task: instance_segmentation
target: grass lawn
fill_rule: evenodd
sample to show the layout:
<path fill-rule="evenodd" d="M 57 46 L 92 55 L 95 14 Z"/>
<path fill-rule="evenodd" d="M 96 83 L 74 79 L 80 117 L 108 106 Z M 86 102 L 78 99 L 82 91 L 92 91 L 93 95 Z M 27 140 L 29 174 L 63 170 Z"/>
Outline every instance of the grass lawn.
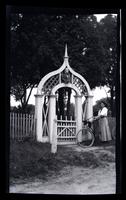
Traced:
<path fill-rule="evenodd" d="M 40 177 L 44 179 L 54 174 L 59 173 L 62 168 L 68 166 L 75 166 L 90 167 L 94 168 L 99 167 L 104 167 L 106 161 L 107 162 L 114 162 L 114 158 L 113 154 L 103 155 L 105 156 L 99 155 L 99 157 L 97 157 L 93 151 L 91 152 L 85 151 L 87 152 L 78 152 L 64 146 L 58 146 L 57 154 L 53 154 L 49 151 L 51 150 L 51 145 L 46 143 L 46 144 L 33 141 L 27 141 L 21 142 L 11 141 L 10 144 L 10 166 L 9 164 L 10 170 L 10 183 L 14 179 L 19 179 L 35 177 Z M 112 146 L 108 151 L 112 153 L 113 151 L 114 153 L 114 146 Z"/>

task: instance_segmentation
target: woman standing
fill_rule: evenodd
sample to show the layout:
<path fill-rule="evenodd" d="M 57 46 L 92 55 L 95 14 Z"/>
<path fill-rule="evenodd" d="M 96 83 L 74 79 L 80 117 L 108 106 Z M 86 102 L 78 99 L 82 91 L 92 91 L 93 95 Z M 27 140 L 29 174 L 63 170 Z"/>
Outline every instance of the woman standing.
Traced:
<path fill-rule="evenodd" d="M 109 126 L 107 117 L 108 111 L 107 106 L 105 102 L 101 102 L 101 108 L 98 113 L 98 117 L 97 115 L 96 119 L 99 119 L 99 123 L 100 131 L 101 135 L 100 133 L 100 140 L 104 142 L 112 140 L 112 138 Z"/>

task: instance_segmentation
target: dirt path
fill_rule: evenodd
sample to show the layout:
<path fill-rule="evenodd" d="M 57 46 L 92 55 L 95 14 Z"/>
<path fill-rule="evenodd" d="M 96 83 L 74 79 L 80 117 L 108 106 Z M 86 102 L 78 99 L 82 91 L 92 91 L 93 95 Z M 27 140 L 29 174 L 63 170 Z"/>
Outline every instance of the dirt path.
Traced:
<path fill-rule="evenodd" d="M 48 181 L 39 180 L 35 179 L 31 181 L 25 183 L 19 184 L 21 183 L 17 184 L 16 183 L 10 186 L 10 192 L 13 193 L 31 193 L 52 194 L 113 194 L 115 193 L 116 185 L 115 164 L 114 162 L 110 162 L 104 167 L 98 167 L 93 169 L 91 168 L 86 168 L 74 166 L 68 166 L 64 168 L 61 170 L 59 175 L 58 176 L 54 175 L 53 177 L 49 177 Z M 83 149 L 79 148 L 76 146 L 72 146 L 73 150 L 80 151 L 95 151 L 98 156 L 99 151 L 99 148 L 94 147 L 90 149 Z M 103 151 L 107 151 L 101 147 L 100 152 Z"/>

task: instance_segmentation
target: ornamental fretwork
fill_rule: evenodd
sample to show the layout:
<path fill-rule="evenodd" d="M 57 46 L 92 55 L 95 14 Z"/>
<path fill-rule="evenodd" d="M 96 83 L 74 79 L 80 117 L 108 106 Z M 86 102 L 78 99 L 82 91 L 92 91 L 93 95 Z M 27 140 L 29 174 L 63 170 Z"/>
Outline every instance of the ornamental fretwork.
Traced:
<path fill-rule="evenodd" d="M 88 94 L 86 86 L 78 77 L 73 75 L 73 85 L 74 85 L 78 88 L 81 93 L 82 94 L 86 96 L 87 96 L 87 92 Z"/>
<path fill-rule="evenodd" d="M 59 74 L 58 74 L 56 75 L 55 75 L 48 79 L 45 83 L 42 89 L 42 93 L 46 94 L 44 95 L 49 95 L 53 87 L 54 87 L 59 84 Z"/>
<path fill-rule="evenodd" d="M 64 83 L 66 86 L 67 88 L 67 84 L 71 83 L 72 84 L 76 86 L 79 90 L 81 94 L 86 96 L 87 94 L 87 90 L 86 86 L 82 81 L 81 79 L 71 73 L 69 69 L 66 67 L 62 72 L 51 77 L 45 82 L 42 89 L 42 93 L 47 94 L 45 95 L 50 95 L 52 88 L 61 83 Z"/>
<path fill-rule="evenodd" d="M 69 69 L 66 67 L 61 74 L 61 83 L 66 83 L 64 84 L 72 83 L 72 73 L 70 73 Z"/>

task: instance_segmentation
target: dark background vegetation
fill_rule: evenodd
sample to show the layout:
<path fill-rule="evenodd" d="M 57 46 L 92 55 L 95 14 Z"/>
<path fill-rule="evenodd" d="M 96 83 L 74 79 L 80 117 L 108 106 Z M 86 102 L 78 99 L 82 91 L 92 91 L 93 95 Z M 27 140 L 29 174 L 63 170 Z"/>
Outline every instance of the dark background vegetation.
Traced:
<path fill-rule="evenodd" d="M 116 73 L 118 65 L 117 60 L 118 62 L 117 40 L 118 36 L 117 21 L 117 17 L 112 15 L 111 12 L 98 23 L 94 15 L 89 13 L 81 14 L 78 10 L 70 12 L 68 8 L 68 12 L 61 11 L 57 12 L 34 13 L 34 11 L 29 13 L 25 12 L 10 12 L 10 24 L 9 28 L 10 36 L 10 90 L 15 99 L 21 101 L 22 111 L 25 111 L 32 89 L 37 86 L 42 77 L 51 71 L 58 69 L 62 65 L 65 45 L 67 42 L 68 48 L 69 61 L 72 68 L 83 76 L 88 82 L 92 90 L 97 86 L 102 86 L 107 85 L 110 89 L 110 103 L 112 115 L 113 115 L 115 110 L 114 101 L 116 94 L 116 79 L 117 75 Z M 29 87 L 30 93 L 26 99 L 26 91 Z"/>

